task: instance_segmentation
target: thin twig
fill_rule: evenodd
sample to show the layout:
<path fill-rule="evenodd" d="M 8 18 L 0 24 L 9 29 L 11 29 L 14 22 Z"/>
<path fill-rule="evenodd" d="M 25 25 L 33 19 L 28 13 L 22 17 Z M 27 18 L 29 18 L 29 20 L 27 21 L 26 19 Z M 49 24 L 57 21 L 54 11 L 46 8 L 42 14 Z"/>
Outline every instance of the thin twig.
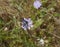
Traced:
<path fill-rule="evenodd" d="M 48 33 L 50 34 L 59 39 L 60 39 L 60 36 L 57 36 L 56 34 L 49 32 Z"/>

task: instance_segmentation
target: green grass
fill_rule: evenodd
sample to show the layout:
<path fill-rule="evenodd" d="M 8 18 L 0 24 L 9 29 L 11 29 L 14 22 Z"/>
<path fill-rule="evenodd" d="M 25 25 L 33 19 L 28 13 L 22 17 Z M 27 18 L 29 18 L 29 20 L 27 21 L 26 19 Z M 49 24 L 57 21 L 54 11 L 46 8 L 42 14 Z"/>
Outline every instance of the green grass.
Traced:
<path fill-rule="evenodd" d="M 33 4 L 34 0 L 6 0 L 8 1 L 4 0 L 1 0 L 0 3 L 1 4 L 0 7 L 0 47 L 42 47 L 44 46 L 39 46 L 41 45 L 37 43 L 39 42 L 34 39 L 37 38 L 35 39 L 39 38 L 43 38 L 45 40 L 43 41 L 47 40 L 49 42 L 47 43 L 45 42 L 44 47 L 58 47 L 60 46 L 60 33 L 59 35 L 60 31 L 60 1 L 58 0 L 41 0 L 42 4 L 41 8 L 37 10 L 33 7 Z M 31 37 L 28 32 L 29 31 L 24 31 L 21 27 L 21 18 L 25 18 L 23 17 L 27 18 L 30 17 L 32 19 L 34 26 L 31 30 L 28 30 L 32 33 Z M 7 28 L 7 30 L 4 29 Z"/>

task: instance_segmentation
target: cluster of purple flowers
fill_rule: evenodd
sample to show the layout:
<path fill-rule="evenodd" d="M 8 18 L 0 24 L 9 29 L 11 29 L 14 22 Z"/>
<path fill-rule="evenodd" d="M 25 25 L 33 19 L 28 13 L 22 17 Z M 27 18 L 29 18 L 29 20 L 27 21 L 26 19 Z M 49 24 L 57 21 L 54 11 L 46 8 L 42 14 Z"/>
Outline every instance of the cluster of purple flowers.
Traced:
<path fill-rule="evenodd" d="M 31 19 L 32 18 L 23 18 L 22 23 L 22 28 L 25 30 L 29 29 L 30 31 L 31 27 L 33 27 L 33 23 Z M 34 8 L 39 9 L 41 6 L 42 5 L 40 1 L 39 0 L 35 0 L 33 4 Z"/>

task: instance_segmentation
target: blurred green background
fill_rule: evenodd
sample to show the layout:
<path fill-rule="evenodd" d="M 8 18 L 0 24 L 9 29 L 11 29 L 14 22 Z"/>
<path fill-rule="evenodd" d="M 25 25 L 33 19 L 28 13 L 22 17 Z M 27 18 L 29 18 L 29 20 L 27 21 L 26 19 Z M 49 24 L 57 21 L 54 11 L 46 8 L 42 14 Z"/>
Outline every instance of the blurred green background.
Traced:
<path fill-rule="evenodd" d="M 0 0 L 0 47 L 60 47 L 60 0 L 41 0 L 42 4 L 41 8 L 39 9 L 38 10 L 33 7 L 33 4 L 35 0 Z M 24 31 L 21 27 L 21 18 L 25 18 L 23 17 L 28 18 L 29 16 L 32 20 L 34 25 L 34 28 L 30 29 L 32 30 Z M 42 46 L 39 44 L 37 43 L 40 42 L 34 39 L 39 39 L 37 38 L 41 39 L 40 38 L 44 39 L 44 46 Z M 32 35 L 28 35 L 30 34 L 27 32 L 31 32 Z M 34 37 L 31 37 L 32 36 Z"/>

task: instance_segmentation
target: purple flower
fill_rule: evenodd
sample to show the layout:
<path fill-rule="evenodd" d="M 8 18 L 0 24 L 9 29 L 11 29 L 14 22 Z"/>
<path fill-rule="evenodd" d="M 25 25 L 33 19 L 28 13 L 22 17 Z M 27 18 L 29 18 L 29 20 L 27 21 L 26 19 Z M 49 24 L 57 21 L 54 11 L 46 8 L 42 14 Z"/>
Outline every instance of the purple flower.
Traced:
<path fill-rule="evenodd" d="M 25 30 L 29 29 L 30 31 L 31 27 L 33 27 L 33 23 L 31 19 L 29 18 L 24 18 L 22 21 L 22 28 Z"/>
<path fill-rule="evenodd" d="M 33 3 L 34 8 L 39 9 L 41 6 L 42 5 L 40 1 L 38 0 L 34 1 L 34 5 Z"/>

